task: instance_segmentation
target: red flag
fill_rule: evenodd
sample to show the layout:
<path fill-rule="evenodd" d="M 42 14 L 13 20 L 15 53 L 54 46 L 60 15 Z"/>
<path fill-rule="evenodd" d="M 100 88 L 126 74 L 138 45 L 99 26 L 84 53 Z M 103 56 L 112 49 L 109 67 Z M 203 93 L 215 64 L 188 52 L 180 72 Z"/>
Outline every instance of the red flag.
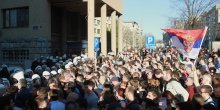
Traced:
<path fill-rule="evenodd" d="M 170 34 L 174 34 L 179 38 L 184 39 L 182 40 L 189 42 L 187 41 L 194 42 L 203 36 L 203 31 L 204 33 L 205 27 L 204 29 L 190 30 L 175 29 L 163 29 L 164 31 Z"/>
<path fill-rule="evenodd" d="M 194 30 L 190 30 L 176 29 L 162 29 L 170 36 L 172 43 L 172 45 L 176 47 L 180 53 L 185 54 L 185 56 L 192 58 L 196 58 L 199 51 L 201 47 L 202 43 L 203 40 L 206 33 L 207 27 L 206 28 Z"/>

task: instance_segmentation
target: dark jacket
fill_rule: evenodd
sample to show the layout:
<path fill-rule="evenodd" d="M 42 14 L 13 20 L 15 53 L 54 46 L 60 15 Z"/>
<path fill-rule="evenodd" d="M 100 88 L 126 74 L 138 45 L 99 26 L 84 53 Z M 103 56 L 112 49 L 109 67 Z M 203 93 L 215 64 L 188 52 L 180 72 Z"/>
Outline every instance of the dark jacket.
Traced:
<path fill-rule="evenodd" d="M 32 100 L 33 98 L 32 94 L 28 88 L 24 87 L 23 87 L 16 93 L 15 98 L 15 106 L 22 108 L 26 106 L 26 102 L 27 104 L 29 100 L 30 102 L 31 98 Z"/>

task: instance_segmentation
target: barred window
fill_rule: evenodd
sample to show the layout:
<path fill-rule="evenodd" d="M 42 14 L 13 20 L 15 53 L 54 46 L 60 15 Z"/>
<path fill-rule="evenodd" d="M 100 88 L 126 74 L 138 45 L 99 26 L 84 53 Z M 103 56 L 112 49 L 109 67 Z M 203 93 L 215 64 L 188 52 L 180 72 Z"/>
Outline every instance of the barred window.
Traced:
<path fill-rule="evenodd" d="M 3 10 L 3 20 L 4 28 L 9 28 L 24 27 L 28 27 L 29 25 L 29 8 L 27 7 L 22 7 L 20 8 L 4 9 Z"/>
<path fill-rule="evenodd" d="M 2 50 L 2 56 L 4 61 L 23 61 L 21 60 L 29 59 L 29 50 Z"/>

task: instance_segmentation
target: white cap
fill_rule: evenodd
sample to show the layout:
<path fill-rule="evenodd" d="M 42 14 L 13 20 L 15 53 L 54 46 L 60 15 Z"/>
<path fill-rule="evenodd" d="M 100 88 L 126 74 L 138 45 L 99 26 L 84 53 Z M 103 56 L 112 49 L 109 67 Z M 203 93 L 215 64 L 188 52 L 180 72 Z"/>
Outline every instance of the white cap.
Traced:
<path fill-rule="evenodd" d="M 73 64 L 76 65 L 78 64 L 78 57 L 75 57 L 73 60 Z"/>
<path fill-rule="evenodd" d="M 32 80 L 36 79 L 40 79 L 40 76 L 37 74 L 33 74 L 32 76 Z"/>
<path fill-rule="evenodd" d="M 119 65 L 123 65 L 123 61 L 116 61 L 116 64 Z"/>
<path fill-rule="evenodd" d="M 52 66 L 51 69 L 52 70 L 57 70 L 57 67 L 56 66 Z M 57 63 L 55 65 L 59 66 L 61 64 Z"/>
<path fill-rule="evenodd" d="M 42 68 L 39 64 L 35 69 L 35 71 L 40 69 L 41 71 Z"/>
<path fill-rule="evenodd" d="M 30 83 L 32 84 L 32 79 L 28 78 L 26 78 L 27 83 L 31 84 Z"/>
<path fill-rule="evenodd" d="M 67 63 L 65 66 L 65 69 L 69 69 L 70 67 L 69 63 L 68 65 Z"/>
<path fill-rule="evenodd" d="M 4 81 L 8 81 L 8 82 L 10 81 L 6 78 L 0 78 Z"/>
<path fill-rule="evenodd" d="M 5 92 L 6 88 L 3 84 L 0 84 L 0 94 L 4 93 Z"/>
<path fill-rule="evenodd" d="M 44 69 L 48 66 L 45 64 L 41 66 L 42 68 L 43 69 Z"/>
<path fill-rule="evenodd" d="M 56 56 L 56 59 L 59 59 L 59 56 Z"/>
<path fill-rule="evenodd" d="M 52 62 L 57 62 L 57 59 L 52 59 Z"/>
<path fill-rule="evenodd" d="M 61 64 L 64 62 L 61 60 L 58 62 Z"/>
<path fill-rule="evenodd" d="M 10 83 L 8 79 L 6 78 L 1 78 L 4 85 L 4 86 L 9 87 L 10 85 Z"/>
<path fill-rule="evenodd" d="M 11 76 L 14 78 L 18 80 L 19 82 L 20 79 L 24 79 L 24 72 L 23 71 L 19 71 L 15 73 Z"/>
<path fill-rule="evenodd" d="M 26 69 L 25 72 L 25 74 L 29 74 L 34 72 L 30 69 Z"/>
<path fill-rule="evenodd" d="M 53 75 L 56 75 L 57 73 L 57 72 L 53 70 L 54 71 L 51 71 L 52 76 Z"/>
<path fill-rule="evenodd" d="M 58 68 L 58 72 L 60 75 L 63 71 L 64 70 L 60 68 L 59 70 Z"/>
<path fill-rule="evenodd" d="M 59 56 L 59 60 L 62 60 L 64 58 L 60 57 Z"/>
<path fill-rule="evenodd" d="M 46 71 L 51 71 L 50 67 L 46 67 L 45 70 Z"/>
<path fill-rule="evenodd" d="M 4 64 L 0 67 L 5 68 L 3 67 L 7 68 L 7 65 Z"/>
<path fill-rule="evenodd" d="M 14 69 L 14 73 L 18 72 L 19 71 L 23 71 L 23 69 L 19 67 L 17 67 Z"/>
<path fill-rule="evenodd" d="M 113 52 L 109 52 L 108 55 L 112 55 L 112 56 L 116 54 Z"/>
<path fill-rule="evenodd" d="M 73 54 L 72 57 L 73 58 L 77 57 L 77 55 Z"/>
<path fill-rule="evenodd" d="M 81 61 L 84 62 L 85 62 L 85 58 L 81 58 Z"/>
<path fill-rule="evenodd" d="M 72 62 L 68 62 L 65 66 L 65 69 L 69 69 L 73 64 Z"/>
<path fill-rule="evenodd" d="M 69 65 L 73 65 L 73 63 L 72 62 L 68 62 Z"/>
<path fill-rule="evenodd" d="M 52 60 L 53 60 L 53 56 L 50 56 L 49 59 Z"/>
<path fill-rule="evenodd" d="M 51 69 L 57 69 L 58 66 L 59 68 L 61 64 L 57 62 L 56 64 L 55 62 L 55 66 L 52 66 Z"/>
<path fill-rule="evenodd" d="M 67 61 L 71 62 L 72 60 L 70 57 Z"/>
<path fill-rule="evenodd" d="M 44 71 L 42 75 L 45 76 L 45 75 L 49 75 L 51 74 L 47 71 Z"/>
<path fill-rule="evenodd" d="M 66 58 L 67 57 L 65 53 L 62 57 L 62 58 Z"/>
<path fill-rule="evenodd" d="M 43 60 L 40 62 L 45 63 L 46 63 L 46 60 Z"/>

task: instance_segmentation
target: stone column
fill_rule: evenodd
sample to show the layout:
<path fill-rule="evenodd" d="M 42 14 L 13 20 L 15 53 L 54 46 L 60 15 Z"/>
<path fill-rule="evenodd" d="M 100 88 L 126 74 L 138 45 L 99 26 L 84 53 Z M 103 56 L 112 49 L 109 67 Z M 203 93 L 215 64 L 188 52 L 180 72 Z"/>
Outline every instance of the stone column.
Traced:
<path fill-rule="evenodd" d="M 107 6 L 105 3 L 101 8 L 101 51 L 103 55 L 107 55 L 107 36 L 106 27 L 107 29 L 106 24 L 107 20 L 106 15 L 107 17 Z"/>
<path fill-rule="evenodd" d="M 116 52 L 116 11 L 113 11 L 111 15 L 111 49 L 115 54 Z"/>
<path fill-rule="evenodd" d="M 123 48 L 123 41 L 122 28 L 122 16 L 121 14 L 118 18 L 118 52 L 122 52 Z"/>
<path fill-rule="evenodd" d="M 94 24 L 95 8 L 95 0 L 88 0 L 87 3 L 87 8 L 88 22 L 87 20 L 88 24 L 88 28 L 87 26 L 88 30 L 88 56 L 89 58 L 93 58 L 95 57 L 94 53 L 95 55 L 94 50 L 94 34 L 95 36 L 94 31 Z"/>

